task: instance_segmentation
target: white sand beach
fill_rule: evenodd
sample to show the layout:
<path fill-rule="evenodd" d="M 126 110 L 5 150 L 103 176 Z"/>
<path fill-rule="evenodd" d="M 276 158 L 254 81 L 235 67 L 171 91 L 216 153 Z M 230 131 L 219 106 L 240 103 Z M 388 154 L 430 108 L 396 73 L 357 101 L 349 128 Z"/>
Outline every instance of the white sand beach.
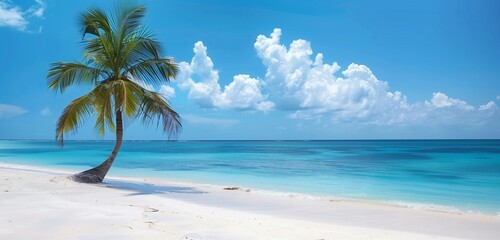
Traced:
<path fill-rule="evenodd" d="M 309 239 L 314 240 L 325 239 L 497 239 L 500 235 L 500 217 L 475 214 L 458 214 L 419 210 L 368 202 L 308 199 L 286 196 L 261 194 L 242 190 L 223 190 L 221 186 L 217 186 L 176 182 L 167 182 L 151 179 L 140 179 L 109 177 L 104 184 L 91 185 L 77 183 L 65 178 L 69 173 L 60 170 L 0 163 L 0 239 L 204 239 Z"/>

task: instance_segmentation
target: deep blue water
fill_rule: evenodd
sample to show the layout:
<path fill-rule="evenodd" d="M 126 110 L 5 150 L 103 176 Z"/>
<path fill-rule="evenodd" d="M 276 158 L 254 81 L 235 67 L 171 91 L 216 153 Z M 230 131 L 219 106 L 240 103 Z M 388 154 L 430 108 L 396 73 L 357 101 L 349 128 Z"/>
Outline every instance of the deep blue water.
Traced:
<path fill-rule="evenodd" d="M 178 142 L 156 141 L 128 141 L 124 143 L 110 174 L 116 175 L 178 179 L 206 183 L 241 186 L 246 188 L 305 194 L 317 196 L 376 200 L 410 205 L 414 207 L 442 207 L 449 210 L 455 208 L 461 211 L 472 211 L 493 214 L 500 214 L 500 140 L 395 140 L 391 141 L 379 140 L 365 141 L 196 141 Z M 63 167 L 82 170 L 98 164 L 105 159 L 113 147 L 114 142 L 82 141 L 67 141 L 63 150 L 54 141 L 20 141 L 0 140 L 0 162 Z"/>

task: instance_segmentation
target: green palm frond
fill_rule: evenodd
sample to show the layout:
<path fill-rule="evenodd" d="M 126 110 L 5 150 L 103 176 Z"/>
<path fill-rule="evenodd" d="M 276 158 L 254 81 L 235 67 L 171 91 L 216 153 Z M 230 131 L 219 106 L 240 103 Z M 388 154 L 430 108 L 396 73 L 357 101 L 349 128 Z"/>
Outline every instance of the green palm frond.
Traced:
<path fill-rule="evenodd" d="M 100 69 L 95 67 L 88 66 L 82 63 L 78 62 L 68 63 L 58 62 L 52 64 L 47 76 L 49 88 L 57 91 L 64 92 L 66 88 L 70 86 L 74 83 L 81 83 L 86 84 L 95 85 L 98 79 L 104 75 L 106 75 L 106 71 Z"/>
<path fill-rule="evenodd" d="M 155 92 L 149 91 L 144 89 L 144 95 L 143 95 L 141 108 L 142 122 L 146 125 L 150 125 L 156 121 L 157 128 L 160 124 L 164 132 L 168 133 L 169 137 L 170 138 L 178 136 L 182 127 L 181 119 L 179 115 L 175 112 L 164 98 L 159 94 Z"/>
<path fill-rule="evenodd" d="M 144 17 L 146 12 L 146 8 L 142 6 L 125 5 L 122 5 L 115 11 L 119 13 L 119 15 L 117 18 L 117 22 L 119 23 L 118 29 L 119 28 L 120 35 L 125 36 L 130 33 L 136 30 L 141 25 L 141 21 Z M 123 40 L 123 38 L 120 39 Z"/>
<path fill-rule="evenodd" d="M 133 49 L 135 53 L 138 53 L 142 55 L 144 60 L 145 59 L 153 58 L 155 59 L 159 59 L 161 54 L 162 54 L 163 50 L 160 44 L 157 40 L 156 41 L 153 34 L 148 28 L 142 27 L 144 28 L 137 29 L 137 31 L 132 34 L 128 35 L 131 37 L 138 40 L 136 42 L 138 43 L 134 49 Z"/>
<path fill-rule="evenodd" d="M 87 34 L 93 35 L 97 37 L 101 36 L 104 33 L 108 33 L 108 34 L 112 32 L 112 28 L 108 18 L 105 12 L 97 8 L 93 8 L 83 13 L 80 17 L 80 20 L 82 27 L 83 38 Z"/>
<path fill-rule="evenodd" d="M 112 95 L 108 88 L 110 87 L 105 84 L 102 84 L 97 87 L 90 93 L 93 100 L 93 105 L 96 111 L 97 118 L 95 123 L 94 128 L 101 136 L 104 136 L 106 125 L 111 131 L 115 131 L 116 128 L 114 123 L 113 112 L 113 106 Z"/>
<path fill-rule="evenodd" d="M 143 88 L 137 84 L 131 81 L 127 80 L 118 80 L 112 82 L 111 90 L 115 98 L 115 104 L 116 108 L 121 110 L 127 117 L 132 118 L 138 113 L 138 109 L 140 106 L 143 93 Z"/>
<path fill-rule="evenodd" d="M 140 117 L 145 125 L 149 125 L 156 121 L 170 137 L 177 135 L 182 127 L 179 115 L 174 111 L 166 100 L 159 94 L 145 89 L 130 79 L 135 77 L 147 83 L 154 84 L 169 82 L 170 78 L 175 78 L 178 68 L 173 59 L 161 57 L 162 51 L 160 44 L 148 28 L 141 26 L 141 21 L 144 17 L 146 10 L 143 6 L 125 5 L 116 7 L 114 12 L 109 15 L 99 9 L 93 8 L 81 14 L 80 19 L 83 37 L 83 61 L 70 63 L 61 62 L 53 63 L 47 76 L 49 88 L 58 91 L 63 92 L 73 84 L 86 84 L 94 86 L 93 90 L 87 94 L 71 102 L 64 110 L 57 123 L 56 138 L 62 142 L 64 134 L 76 130 L 85 118 L 95 114 L 96 118 L 94 128 L 101 136 L 105 134 L 106 130 L 117 131 L 114 121 L 123 113 L 125 117 L 130 118 Z"/>
<path fill-rule="evenodd" d="M 136 6 L 125 3 L 125 4 L 116 6 L 113 18 L 114 28 L 115 41 L 113 42 L 115 51 L 116 61 L 117 70 L 125 67 L 126 59 L 128 59 L 128 55 L 130 52 L 130 43 L 134 44 L 134 42 L 140 42 L 130 36 L 138 36 L 142 35 L 144 27 L 141 27 L 140 22 L 145 15 L 146 9 L 141 6 Z"/>
<path fill-rule="evenodd" d="M 87 39 L 83 41 L 84 49 L 85 47 L 84 55 L 85 59 L 89 61 L 95 62 L 95 64 L 104 68 L 111 69 L 113 69 L 113 61 L 110 57 L 106 51 L 106 48 L 112 48 L 112 46 L 105 46 L 103 43 L 101 38 L 95 38 L 91 39 Z M 109 43 L 106 44 L 109 45 Z"/>
<path fill-rule="evenodd" d="M 82 25 L 83 37 L 88 34 L 89 34 L 96 38 L 90 40 L 84 41 L 85 46 L 87 55 L 100 55 L 99 58 L 103 58 L 107 60 L 105 66 L 114 70 L 116 69 L 116 35 L 113 30 L 111 23 L 107 15 L 103 11 L 99 9 L 94 8 L 85 12 L 81 15 L 80 20 Z"/>
<path fill-rule="evenodd" d="M 128 34 L 123 41 L 123 45 L 120 59 L 122 66 L 129 67 L 136 64 L 141 61 L 145 59 L 159 59 L 162 51 L 160 43 L 153 38 L 153 34 L 146 28 L 140 28 L 132 34 Z"/>
<path fill-rule="evenodd" d="M 149 59 L 143 60 L 134 65 L 127 69 L 126 73 L 130 73 L 134 77 L 142 80 L 147 83 L 156 84 L 161 83 L 164 81 L 170 82 L 170 78 L 175 78 L 178 68 L 173 59 L 169 58 L 161 58 L 159 59 Z"/>
<path fill-rule="evenodd" d="M 178 135 L 182 126 L 180 116 L 175 112 L 164 98 L 159 94 L 153 91 L 150 91 L 142 87 L 133 81 L 127 80 L 118 80 L 113 82 L 112 90 L 115 97 L 115 106 L 125 113 L 127 117 L 131 118 L 139 115 L 145 125 L 150 125 L 157 119 L 157 126 L 161 125 L 163 131 L 169 134 L 169 137 L 174 137 Z"/>
<path fill-rule="evenodd" d="M 94 101 L 93 94 L 89 93 L 78 98 L 72 101 L 64 110 L 62 114 L 59 118 L 57 123 L 56 132 L 56 139 L 63 143 L 63 134 L 74 131 L 82 124 L 84 119 L 92 115 L 94 111 L 93 105 Z"/>

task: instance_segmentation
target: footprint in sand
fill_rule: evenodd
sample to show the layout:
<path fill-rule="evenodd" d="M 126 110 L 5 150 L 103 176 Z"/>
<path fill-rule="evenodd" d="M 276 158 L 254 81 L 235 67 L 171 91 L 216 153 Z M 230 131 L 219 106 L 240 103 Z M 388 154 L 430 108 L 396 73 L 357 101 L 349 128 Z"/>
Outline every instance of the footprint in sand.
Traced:
<path fill-rule="evenodd" d="M 203 239 L 199 234 L 191 233 L 193 234 L 188 234 L 181 237 L 179 240 L 201 240 Z"/>

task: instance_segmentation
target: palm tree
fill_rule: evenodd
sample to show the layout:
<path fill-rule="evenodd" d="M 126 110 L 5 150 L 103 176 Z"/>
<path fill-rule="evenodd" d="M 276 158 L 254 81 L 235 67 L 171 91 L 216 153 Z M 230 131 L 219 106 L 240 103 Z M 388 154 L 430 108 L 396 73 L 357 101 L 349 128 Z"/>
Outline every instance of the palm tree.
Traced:
<path fill-rule="evenodd" d="M 62 93 L 69 87 L 73 85 L 89 85 L 93 87 L 90 92 L 72 101 L 64 110 L 58 120 L 56 130 L 56 138 L 63 146 L 64 134 L 75 131 L 81 125 L 84 118 L 92 116 L 96 117 L 94 129 L 103 137 L 106 130 L 116 133 L 116 142 L 113 150 L 109 156 L 103 163 L 96 167 L 72 176 L 73 181 L 87 183 L 100 183 L 104 179 L 119 151 L 123 140 L 123 118 L 140 118 L 145 125 L 154 123 L 171 137 L 176 137 L 182 128 L 180 117 L 171 107 L 168 102 L 162 95 L 144 88 L 137 79 L 141 79 L 145 84 L 157 84 L 167 82 L 176 75 L 177 67 L 173 59 L 162 57 L 160 44 L 156 41 L 148 28 L 141 26 L 140 21 L 144 17 L 146 9 L 142 6 L 123 5 L 115 7 L 109 18 L 101 9 L 93 8 L 81 14 L 84 51 L 82 61 L 53 63 L 47 75 L 48 84 L 49 88 Z"/>

